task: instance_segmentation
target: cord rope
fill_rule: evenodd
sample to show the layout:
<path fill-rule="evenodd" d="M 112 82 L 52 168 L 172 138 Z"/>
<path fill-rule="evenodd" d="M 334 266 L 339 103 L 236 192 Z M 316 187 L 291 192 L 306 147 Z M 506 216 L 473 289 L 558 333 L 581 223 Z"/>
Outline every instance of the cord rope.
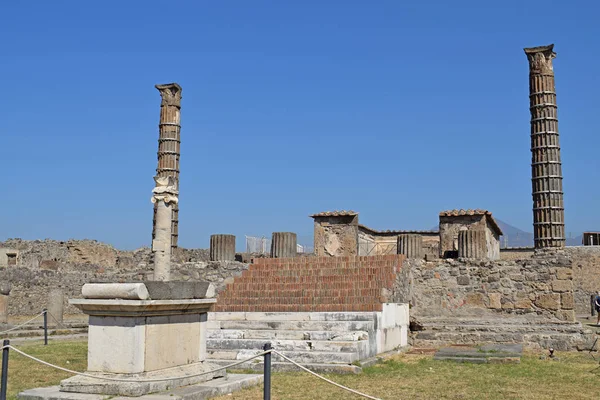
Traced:
<path fill-rule="evenodd" d="M 38 314 L 29 320 L 23 323 L 5 331 L 1 331 L 0 334 L 4 334 L 15 330 L 26 325 L 36 319 L 40 316 L 44 314 L 47 311 L 42 311 L 42 312 Z"/>
<path fill-rule="evenodd" d="M 100 376 L 79 372 L 58 366 L 42 360 L 28 354 L 10 345 L 6 346 L 3 346 L 2 349 L 9 348 L 22 355 L 32 360 L 47 366 L 72 374 L 95 379 L 119 382 L 138 383 L 161 382 L 191 378 L 209 374 L 233 367 L 263 356 L 271 351 L 271 350 L 259 353 L 254 356 L 227 366 L 220 367 L 212 370 L 190 375 L 175 377 L 148 379 L 125 379 Z"/>
<path fill-rule="evenodd" d="M 127 379 L 113 378 L 83 373 L 58 366 L 42 360 L 30 355 L 11 345 L 7 345 L 0 348 L 2 350 L 8 348 L 27 358 L 52 368 L 65 372 L 94 379 L 119 382 L 131 382 L 135 383 L 158 382 L 191 378 L 208 374 L 231 368 L 245 363 L 262 356 L 268 353 L 272 353 L 276 354 L 286 361 L 296 366 L 306 372 L 322 380 L 339 388 L 368 399 L 375 400 L 382 400 L 380 399 L 360 392 L 337 383 L 318 374 L 305 367 L 277 351 L 272 349 L 257 354 L 247 359 L 239 361 L 230 365 L 217 368 L 213 370 L 185 376 L 165 378 L 147 379 Z"/>
<path fill-rule="evenodd" d="M 276 354 L 285 360 L 305 371 L 320 379 L 337 387 L 345 390 L 368 399 L 377 400 L 381 400 L 381 399 L 362 393 L 350 388 L 344 386 L 328 379 L 320 375 L 301 365 L 289 358 L 279 352 L 275 350 L 271 351 Z"/>

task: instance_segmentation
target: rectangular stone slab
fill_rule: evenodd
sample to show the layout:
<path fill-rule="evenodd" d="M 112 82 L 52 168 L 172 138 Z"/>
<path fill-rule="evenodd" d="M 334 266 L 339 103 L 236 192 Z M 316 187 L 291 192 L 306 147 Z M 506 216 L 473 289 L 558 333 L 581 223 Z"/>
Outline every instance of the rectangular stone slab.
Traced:
<path fill-rule="evenodd" d="M 215 297 L 215 290 L 212 284 L 207 282 L 173 281 L 143 281 L 149 293 L 151 299 L 156 300 L 170 300 L 193 299 L 202 299 Z"/>

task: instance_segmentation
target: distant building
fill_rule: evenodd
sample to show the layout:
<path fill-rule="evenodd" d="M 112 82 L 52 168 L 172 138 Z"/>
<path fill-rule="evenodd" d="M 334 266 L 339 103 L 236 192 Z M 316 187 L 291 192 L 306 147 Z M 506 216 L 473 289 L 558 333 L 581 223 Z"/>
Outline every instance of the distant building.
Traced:
<path fill-rule="evenodd" d="M 600 244 L 600 232 L 584 232 L 582 238 L 582 244 L 585 246 L 599 246 Z"/>

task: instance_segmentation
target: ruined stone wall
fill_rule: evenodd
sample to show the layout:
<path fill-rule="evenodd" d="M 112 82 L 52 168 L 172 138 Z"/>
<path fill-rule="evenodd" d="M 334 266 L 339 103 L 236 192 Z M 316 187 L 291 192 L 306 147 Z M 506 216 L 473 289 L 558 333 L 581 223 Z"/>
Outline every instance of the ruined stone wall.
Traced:
<path fill-rule="evenodd" d="M 89 240 L 63 242 L 51 240 L 26 241 L 15 239 L 0 243 L 1 248 L 19 249 L 19 258 L 16 266 L 0 267 L 0 282 L 10 282 L 12 288 L 9 298 L 9 315 L 34 315 L 47 306 L 48 294 L 51 289 L 62 288 L 65 293 L 65 313 L 70 314 L 78 313 L 77 309 L 68 305 L 67 299 L 80 297 L 82 284 L 93 282 L 131 282 L 152 279 L 153 267 L 150 249 L 144 248 L 132 251 L 119 251 L 109 245 Z M 213 282 L 220 291 L 230 279 L 248 268 L 248 264 L 232 261 L 208 262 L 208 249 L 186 249 L 178 248 L 174 250 L 171 276 L 173 280 L 199 280 Z"/>
<path fill-rule="evenodd" d="M 570 255 L 562 250 L 548 250 L 530 259 L 515 261 L 468 260 L 464 259 L 455 260 L 449 259 L 430 262 L 419 260 L 406 260 L 402 268 L 404 273 L 398 275 L 395 292 L 399 295 L 394 301 L 409 301 L 412 306 L 411 316 L 461 316 L 478 317 L 505 314 L 529 315 L 533 318 L 574 321 L 573 271 Z"/>
<path fill-rule="evenodd" d="M 488 219 L 486 217 L 486 239 L 487 257 L 491 260 L 496 260 L 500 259 L 500 238 L 497 232 L 493 227 Z"/>
<path fill-rule="evenodd" d="M 447 252 L 452 251 L 458 251 L 458 233 L 460 230 L 475 229 L 479 228 L 483 230 L 486 226 L 485 215 L 464 215 L 462 216 L 451 216 L 453 217 L 440 216 L 440 222 L 439 226 L 440 230 L 440 256 L 444 257 Z"/>
<path fill-rule="evenodd" d="M 315 217 L 314 228 L 314 250 L 316 256 L 354 256 L 358 254 L 358 216 L 340 216 L 336 217 Z"/>
<path fill-rule="evenodd" d="M 576 247 L 567 247 L 565 250 L 570 256 L 573 262 L 573 278 L 576 309 L 577 314 L 590 315 L 590 296 L 600 290 L 600 246 L 578 246 Z"/>

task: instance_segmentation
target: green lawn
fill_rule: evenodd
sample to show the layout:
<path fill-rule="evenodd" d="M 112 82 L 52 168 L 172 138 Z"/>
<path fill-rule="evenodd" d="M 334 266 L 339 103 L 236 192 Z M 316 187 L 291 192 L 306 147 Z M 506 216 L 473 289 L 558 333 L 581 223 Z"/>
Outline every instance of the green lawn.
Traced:
<path fill-rule="evenodd" d="M 527 354 L 520 364 L 457 364 L 447 361 L 434 361 L 431 356 L 413 355 L 397 355 L 380 364 L 366 369 L 359 375 L 326 375 L 330 379 L 347 386 L 385 400 L 408 399 L 584 399 L 600 399 L 600 369 L 593 371 L 600 364 L 585 353 L 558 353 L 559 361 L 541 360 L 537 354 Z M 360 398 L 317 379 L 306 373 L 274 373 L 272 379 L 272 399 L 288 399 L 292 400 L 321 399 L 336 400 Z M 9 399 L 15 399 L 18 392 L 28 388 L 54 385 L 69 375 L 38 364 L 12 352 L 9 365 Z M 47 346 L 31 344 L 17 346 L 26 352 L 49 362 L 82 372 L 86 365 L 86 342 L 55 342 Z M 217 399 L 262 400 L 262 385 Z"/>

